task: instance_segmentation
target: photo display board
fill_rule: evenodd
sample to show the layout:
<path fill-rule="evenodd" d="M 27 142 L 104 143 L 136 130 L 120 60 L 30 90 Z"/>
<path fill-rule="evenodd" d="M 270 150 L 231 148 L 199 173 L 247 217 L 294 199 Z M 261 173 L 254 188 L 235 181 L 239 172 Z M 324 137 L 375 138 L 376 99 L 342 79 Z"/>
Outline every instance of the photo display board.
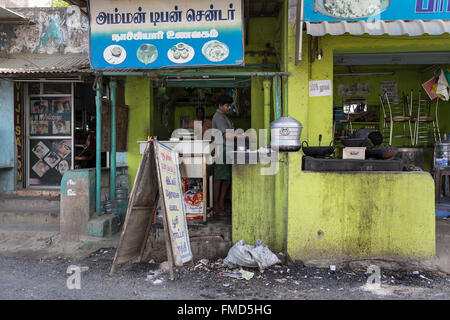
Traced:
<path fill-rule="evenodd" d="M 71 117 L 72 109 L 70 97 L 47 97 L 43 98 L 30 98 L 30 136 L 71 136 Z"/>
<path fill-rule="evenodd" d="M 30 185 L 54 186 L 60 184 L 63 174 L 69 170 L 70 170 L 72 158 L 72 140 L 54 139 L 32 139 L 30 142 L 30 174 L 29 179 Z"/>

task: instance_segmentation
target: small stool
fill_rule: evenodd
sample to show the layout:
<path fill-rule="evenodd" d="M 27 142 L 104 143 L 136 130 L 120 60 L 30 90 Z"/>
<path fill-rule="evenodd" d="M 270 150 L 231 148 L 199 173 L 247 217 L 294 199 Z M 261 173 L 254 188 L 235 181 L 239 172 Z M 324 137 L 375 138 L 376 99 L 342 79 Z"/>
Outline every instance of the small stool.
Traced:
<path fill-rule="evenodd" d="M 432 171 L 432 172 L 435 182 L 435 195 L 436 203 L 440 203 L 441 194 L 442 186 L 442 179 L 443 177 L 450 176 L 450 169 L 446 169 L 442 170 L 438 169 L 436 169 Z M 446 184 L 444 191 L 444 196 L 449 195 L 449 191 Z"/>

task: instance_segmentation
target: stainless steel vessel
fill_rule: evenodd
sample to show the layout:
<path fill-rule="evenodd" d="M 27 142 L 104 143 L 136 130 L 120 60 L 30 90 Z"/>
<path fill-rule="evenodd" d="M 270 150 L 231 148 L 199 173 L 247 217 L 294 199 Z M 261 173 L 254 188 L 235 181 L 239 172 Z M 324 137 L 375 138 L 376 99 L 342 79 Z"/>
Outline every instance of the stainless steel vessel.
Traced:
<path fill-rule="evenodd" d="M 275 150 L 291 152 L 298 151 L 301 147 L 300 139 L 303 126 L 300 122 L 292 118 L 288 117 L 281 117 L 271 123 L 271 147 Z"/>

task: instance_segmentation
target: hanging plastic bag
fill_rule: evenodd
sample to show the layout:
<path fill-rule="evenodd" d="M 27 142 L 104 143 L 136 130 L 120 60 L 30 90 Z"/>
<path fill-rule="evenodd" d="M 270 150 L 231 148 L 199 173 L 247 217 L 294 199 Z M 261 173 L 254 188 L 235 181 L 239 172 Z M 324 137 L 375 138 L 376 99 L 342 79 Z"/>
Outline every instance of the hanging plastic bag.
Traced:
<path fill-rule="evenodd" d="M 267 246 L 263 244 L 261 240 L 257 240 L 254 246 L 245 244 L 244 240 L 240 240 L 230 249 L 228 254 L 223 263 L 231 267 L 239 266 L 250 267 L 257 267 L 262 270 L 270 266 L 281 262 L 275 254 L 270 251 Z"/>
<path fill-rule="evenodd" d="M 446 78 L 445 74 L 443 70 L 441 70 L 438 81 L 437 82 L 436 90 L 436 94 L 441 100 L 448 101 L 449 99 L 449 85 Z"/>

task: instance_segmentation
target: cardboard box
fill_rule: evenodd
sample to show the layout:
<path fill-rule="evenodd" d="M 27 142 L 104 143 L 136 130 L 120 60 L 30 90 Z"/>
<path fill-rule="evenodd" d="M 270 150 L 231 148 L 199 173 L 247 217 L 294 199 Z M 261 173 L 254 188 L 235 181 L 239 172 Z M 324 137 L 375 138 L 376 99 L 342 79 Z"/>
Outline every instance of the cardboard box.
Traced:
<path fill-rule="evenodd" d="M 366 147 L 347 147 L 343 149 L 343 159 L 350 159 L 365 160 L 365 155 Z"/>

